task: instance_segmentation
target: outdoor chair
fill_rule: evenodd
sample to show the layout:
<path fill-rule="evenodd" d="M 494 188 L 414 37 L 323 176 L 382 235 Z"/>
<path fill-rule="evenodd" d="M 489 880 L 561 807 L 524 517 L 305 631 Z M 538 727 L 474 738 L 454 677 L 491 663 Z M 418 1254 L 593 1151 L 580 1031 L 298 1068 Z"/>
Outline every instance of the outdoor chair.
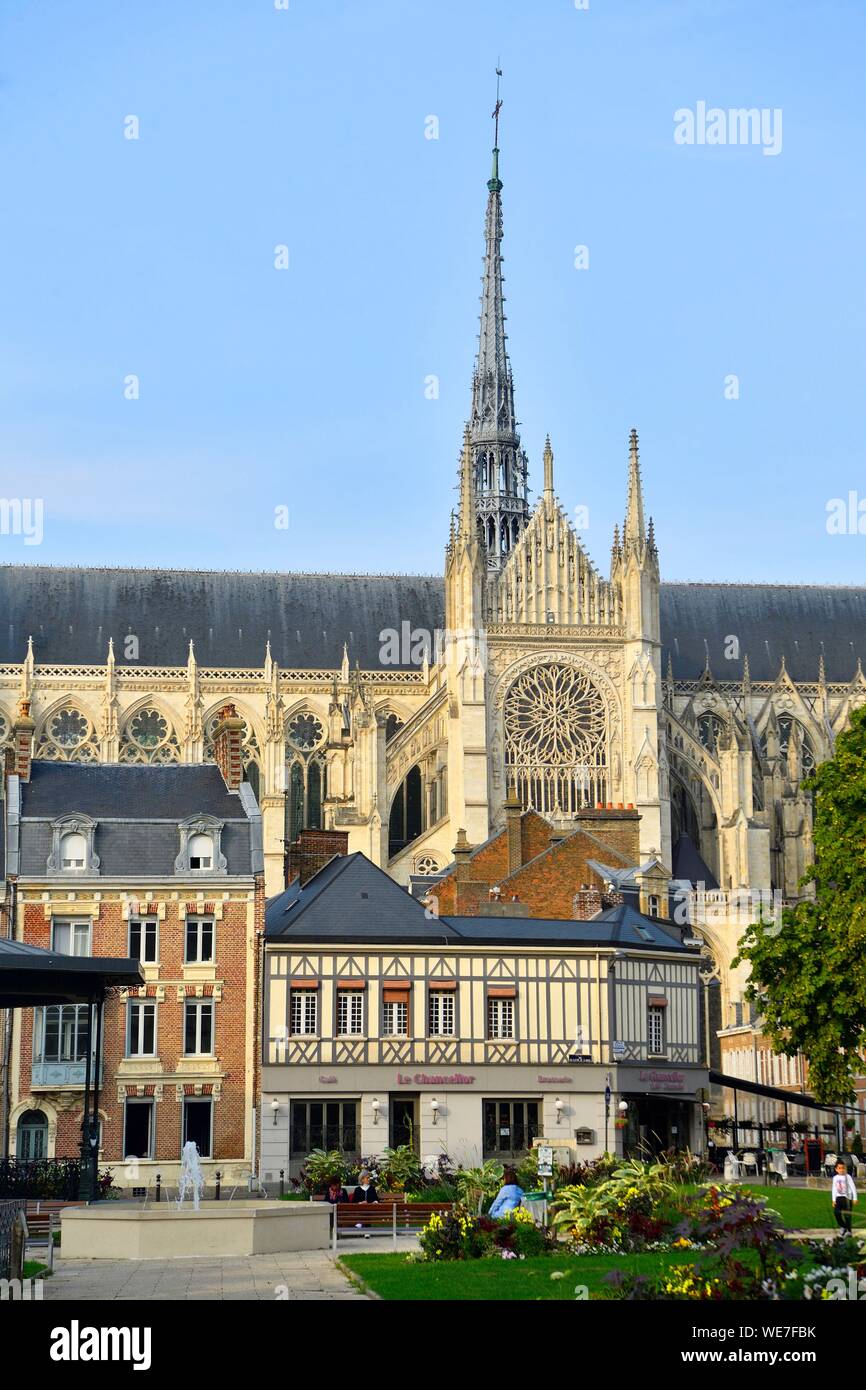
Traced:
<path fill-rule="evenodd" d="M 838 1155 L 835 1153 L 826 1153 L 824 1158 L 823 1165 L 824 1171 L 828 1176 L 832 1176 L 836 1164 L 838 1160 Z"/>
<path fill-rule="evenodd" d="M 740 1176 L 741 1170 L 741 1166 L 739 1161 L 735 1155 L 730 1153 L 726 1155 L 724 1162 L 724 1177 L 726 1181 L 737 1180 Z"/>
<path fill-rule="evenodd" d="M 745 1152 L 740 1156 L 740 1160 L 744 1174 L 750 1169 L 754 1172 L 756 1177 L 758 1173 L 758 1160 L 756 1155 L 751 1152 Z"/>

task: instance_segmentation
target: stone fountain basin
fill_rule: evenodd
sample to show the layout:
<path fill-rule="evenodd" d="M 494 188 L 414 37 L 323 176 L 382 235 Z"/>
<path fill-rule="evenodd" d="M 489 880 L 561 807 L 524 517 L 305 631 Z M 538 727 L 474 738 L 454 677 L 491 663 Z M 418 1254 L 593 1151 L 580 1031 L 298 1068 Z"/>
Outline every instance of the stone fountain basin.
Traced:
<path fill-rule="evenodd" d="M 328 1248 L 331 1207 L 326 1203 L 267 1201 L 252 1198 L 228 1201 L 203 1200 L 197 1212 L 187 1203 L 179 1211 L 173 1201 L 145 1207 L 109 1201 L 82 1208 L 66 1208 L 61 1217 L 61 1254 L 64 1259 L 167 1259 L 185 1257 L 246 1256 Z"/>

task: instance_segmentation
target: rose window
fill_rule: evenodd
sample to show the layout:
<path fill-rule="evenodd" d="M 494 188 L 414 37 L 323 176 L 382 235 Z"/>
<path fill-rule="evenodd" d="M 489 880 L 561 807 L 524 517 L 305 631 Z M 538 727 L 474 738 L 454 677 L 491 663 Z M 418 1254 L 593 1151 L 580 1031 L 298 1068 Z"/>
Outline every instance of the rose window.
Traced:
<path fill-rule="evenodd" d="M 85 741 L 88 736 L 89 729 L 87 720 L 75 709 L 60 711 L 51 721 L 50 735 L 54 742 L 63 748 L 72 748 Z"/>
<path fill-rule="evenodd" d="M 581 670 L 557 663 L 545 663 L 526 672 L 515 680 L 506 696 L 503 710 L 507 780 L 514 781 L 524 805 L 543 813 L 570 813 L 606 800 L 606 708 L 599 690 Z"/>
<path fill-rule="evenodd" d="M 312 713 L 304 711 L 297 714 L 292 718 L 288 726 L 287 735 L 289 743 L 295 748 L 303 752 L 310 751 L 318 746 L 323 739 L 324 731 L 322 724 Z"/>
<path fill-rule="evenodd" d="M 163 742 L 168 732 L 167 720 L 156 710 L 149 709 L 139 712 L 133 719 L 130 726 L 130 738 L 143 749 L 153 749 Z"/>

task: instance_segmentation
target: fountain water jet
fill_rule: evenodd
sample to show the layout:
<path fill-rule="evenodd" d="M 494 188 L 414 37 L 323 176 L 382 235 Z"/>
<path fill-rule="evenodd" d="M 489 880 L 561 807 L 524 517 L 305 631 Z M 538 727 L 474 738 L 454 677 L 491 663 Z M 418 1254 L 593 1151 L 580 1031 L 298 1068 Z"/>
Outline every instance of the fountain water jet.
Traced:
<path fill-rule="evenodd" d="M 194 1141 L 187 1141 L 183 1146 L 182 1152 L 180 1177 L 176 1204 L 178 1211 L 182 1210 L 185 1196 L 191 1191 L 194 1211 L 199 1211 L 201 1197 L 204 1186 L 204 1177 L 202 1172 L 198 1148 Z"/>

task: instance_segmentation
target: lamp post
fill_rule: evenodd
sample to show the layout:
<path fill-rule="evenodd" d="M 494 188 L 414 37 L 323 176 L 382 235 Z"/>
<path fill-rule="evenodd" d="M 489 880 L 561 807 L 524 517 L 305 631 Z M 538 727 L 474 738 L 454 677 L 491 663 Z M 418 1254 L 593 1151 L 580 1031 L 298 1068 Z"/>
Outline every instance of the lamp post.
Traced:
<path fill-rule="evenodd" d="M 605 1109 L 605 1154 L 609 1153 L 609 1124 L 611 1095 L 610 1074 L 608 1073 L 606 1079 L 606 1083 L 604 1095 Z"/>

